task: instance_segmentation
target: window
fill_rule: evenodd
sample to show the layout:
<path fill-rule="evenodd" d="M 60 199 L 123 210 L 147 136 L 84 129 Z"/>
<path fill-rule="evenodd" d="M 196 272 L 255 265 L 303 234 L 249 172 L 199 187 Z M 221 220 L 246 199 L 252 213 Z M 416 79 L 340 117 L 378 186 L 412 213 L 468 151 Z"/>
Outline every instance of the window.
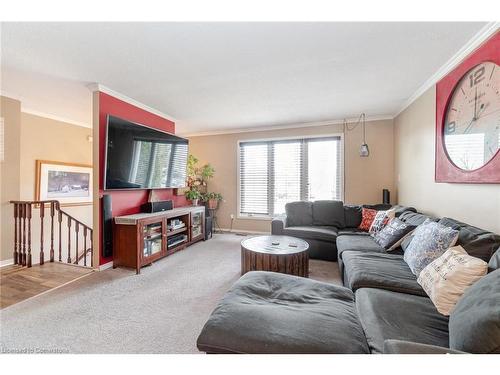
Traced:
<path fill-rule="evenodd" d="M 328 136 L 330 137 L 259 141 L 245 141 L 239 143 L 239 216 L 270 216 L 284 214 L 286 202 L 301 200 L 342 199 L 342 145 L 340 136 Z"/>

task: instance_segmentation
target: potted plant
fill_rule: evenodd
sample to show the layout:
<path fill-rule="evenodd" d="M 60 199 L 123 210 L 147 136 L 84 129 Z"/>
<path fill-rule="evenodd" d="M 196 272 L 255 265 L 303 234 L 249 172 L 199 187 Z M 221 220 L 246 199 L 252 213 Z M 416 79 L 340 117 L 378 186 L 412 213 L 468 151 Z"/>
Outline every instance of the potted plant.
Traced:
<path fill-rule="evenodd" d="M 188 157 L 187 166 L 187 186 L 192 189 L 198 190 L 200 188 L 206 188 L 208 180 L 214 176 L 215 170 L 210 164 L 206 164 L 198 168 L 198 159 L 194 155 L 190 154 Z"/>
<path fill-rule="evenodd" d="M 194 206 L 198 205 L 198 202 L 202 195 L 201 194 L 198 190 L 193 189 L 186 191 L 185 195 L 186 199 L 192 200 L 191 201 Z"/>
<path fill-rule="evenodd" d="M 210 192 L 203 195 L 203 201 L 207 202 L 208 208 L 211 209 L 217 209 L 219 201 L 223 200 L 222 194 L 213 192 Z"/>

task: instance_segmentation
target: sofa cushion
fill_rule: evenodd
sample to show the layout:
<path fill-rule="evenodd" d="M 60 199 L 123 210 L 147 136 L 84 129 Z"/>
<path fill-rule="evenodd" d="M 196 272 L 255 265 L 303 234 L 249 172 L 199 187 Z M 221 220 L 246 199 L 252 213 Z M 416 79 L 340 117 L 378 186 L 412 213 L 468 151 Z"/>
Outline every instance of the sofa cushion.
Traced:
<path fill-rule="evenodd" d="M 358 228 L 345 228 L 343 229 L 339 229 L 338 232 L 338 236 L 343 235 L 360 235 L 369 236 L 369 233 Z"/>
<path fill-rule="evenodd" d="M 450 218 L 444 217 L 438 222 L 441 224 L 450 227 L 459 231 L 457 245 L 461 245 L 466 250 L 469 255 L 476 257 L 488 262 L 500 245 L 500 235 L 484 230 Z"/>
<path fill-rule="evenodd" d="M 490 260 L 488 264 L 488 272 L 492 272 L 495 270 L 500 269 L 500 246 L 498 249 L 493 255 Z"/>
<path fill-rule="evenodd" d="M 400 246 L 405 237 L 409 236 L 411 232 L 413 232 L 416 227 L 412 225 L 403 222 L 398 218 L 394 218 L 379 232 L 374 236 L 374 240 L 381 246 L 390 251 Z"/>
<path fill-rule="evenodd" d="M 341 258 L 343 252 L 348 251 L 366 252 L 370 252 L 385 253 L 385 249 L 376 243 L 372 237 L 368 235 L 342 235 L 337 237 L 337 245 L 338 257 Z"/>
<path fill-rule="evenodd" d="M 358 315 L 364 330 L 368 344 L 372 353 L 383 353 L 384 341 L 388 339 L 393 339 L 411 341 L 419 343 L 448 347 L 448 318 L 438 313 L 430 299 L 426 297 L 394 292 L 380 289 L 364 288 L 356 290 L 355 296 Z"/>
<path fill-rule="evenodd" d="M 391 220 L 394 218 L 395 211 L 391 209 L 390 210 L 382 211 L 378 211 L 372 224 L 369 229 L 369 232 L 372 236 L 375 235 L 383 229 L 389 222 Z"/>
<path fill-rule="evenodd" d="M 336 227 L 326 226 L 294 226 L 284 228 L 283 233 L 285 235 L 296 237 L 304 239 L 313 239 L 331 242 L 335 243 L 337 236 L 338 231 L 337 231 Z"/>
<path fill-rule="evenodd" d="M 420 273 L 427 265 L 440 256 L 450 247 L 455 245 L 458 237 L 458 231 L 427 219 L 424 223 L 417 227 L 413 234 L 413 239 L 404 252 L 404 259 L 408 264 L 413 273 L 418 277 Z"/>
<path fill-rule="evenodd" d="M 343 205 L 343 201 L 327 200 L 319 200 L 312 203 L 313 221 L 313 225 L 326 226 L 334 226 L 338 228 L 345 228 L 345 218 Z"/>
<path fill-rule="evenodd" d="M 450 348 L 473 353 L 500 353 L 500 270 L 496 270 L 485 276 L 467 289 L 456 305 L 450 316 L 449 326 L 450 336 Z"/>
<path fill-rule="evenodd" d="M 394 209 L 395 213 L 395 217 L 398 217 L 405 212 L 409 211 L 410 212 L 416 213 L 418 211 L 413 207 L 399 205 L 395 205 L 390 209 Z"/>
<path fill-rule="evenodd" d="M 368 232 L 378 212 L 377 210 L 365 208 L 363 206 L 362 211 L 362 220 L 358 228 L 360 229 Z"/>
<path fill-rule="evenodd" d="M 292 202 L 286 203 L 285 208 L 287 220 L 287 226 L 305 226 L 313 224 L 312 207 L 312 202 L 300 201 Z"/>
<path fill-rule="evenodd" d="M 444 315 L 449 315 L 454 308 L 457 302 L 468 288 L 487 274 L 488 264 L 481 259 L 468 255 L 462 246 L 455 246 L 448 249 L 443 255 L 436 259 L 423 269 L 417 280 L 434 304 L 439 312 Z"/>
<path fill-rule="evenodd" d="M 342 255 L 344 270 L 345 280 L 345 285 L 354 291 L 361 288 L 375 288 L 416 295 L 427 296 L 423 289 L 418 283 L 416 277 L 411 271 L 401 255 L 381 253 L 363 253 L 350 251 L 346 251 Z"/>
<path fill-rule="evenodd" d="M 399 219 L 408 224 L 414 225 L 416 226 L 420 225 L 425 222 L 425 220 L 429 219 L 432 221 L 436 221 L 439 219 L 429 216 L 423 214 L 410 211 L 404 211 L 399 217 Z"/>
<path fill-rule="evenodd" d="M 358 205 L 344 205 L 344 209 L 345 225 L 346 228 L 357 228 L 361 224 L 362 216 L 362 206 Z"/>
<path fill-rule="evenodd" d="M 369 352 L 363 332 L 356 313 L 353 293 L 347 288 L 293 276 L 269 272 L 249 272 L 240 278 L 231 288 L 217 306 L 202 330 L 197 342 L 198 349 L 205 352 L 220 353 L 357 353 L 361 354 Z"/>

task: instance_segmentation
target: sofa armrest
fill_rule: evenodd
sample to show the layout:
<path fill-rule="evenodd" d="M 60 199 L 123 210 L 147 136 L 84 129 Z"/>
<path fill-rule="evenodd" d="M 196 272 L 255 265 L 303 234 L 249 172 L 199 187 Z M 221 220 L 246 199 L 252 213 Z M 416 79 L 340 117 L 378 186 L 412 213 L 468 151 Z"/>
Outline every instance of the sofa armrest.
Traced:
<path fill-rule="evenodd" d="M 281 235 L 283 234 L 283 230 L 286 226 L 286 216 L 281 216 L 279 217 L 273 218 L 272 222 L 271 223 L 271 234 L 276 235 Z"/>
<path fill-rule="evenodd" d="M 455 350 L 449 348 L 407 341 L 390 339 L 384 341 L 384 354 L 467 354 L 461 351 Z"/>

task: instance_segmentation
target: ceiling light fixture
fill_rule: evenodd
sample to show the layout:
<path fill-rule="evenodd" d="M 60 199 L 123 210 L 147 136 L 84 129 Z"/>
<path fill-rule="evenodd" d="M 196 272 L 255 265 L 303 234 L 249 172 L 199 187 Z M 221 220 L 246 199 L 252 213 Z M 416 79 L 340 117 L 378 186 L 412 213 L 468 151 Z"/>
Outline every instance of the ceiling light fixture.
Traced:
<path fill-rule="evenodd" d="M 365 113 L 361 113 L 356 123 L 350 128 L 348 124 L 346 119 L 344 119 L 344 134 L 346 131 L 351 131 L 355 129 L 359 124 L 362 124 L 363 138 L 363 143 L 361 144 L 359 153 L 360 157 L 368 157 L 369 155 L 369 147 L 367 143 L 366 142 L 366 117 Z"/>

